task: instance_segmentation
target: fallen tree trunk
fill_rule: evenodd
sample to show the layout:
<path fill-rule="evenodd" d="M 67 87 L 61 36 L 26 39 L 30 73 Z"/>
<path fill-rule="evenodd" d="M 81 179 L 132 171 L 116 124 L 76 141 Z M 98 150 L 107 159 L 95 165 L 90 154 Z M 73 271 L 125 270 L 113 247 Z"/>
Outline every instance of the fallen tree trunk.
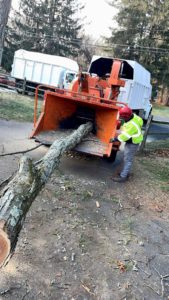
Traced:
<path fill-rule="evenodd" d="M 52 173 L 59 163 L 61 157 L 64 152 L 73 149 L 92 129 L 92 123 L 89 123 L 82 125 L 68 137 L 54 142 L 47 153 L 40 161 L 33 163 L 31 159 L 24 156 L 21 158 L 19 170 L 16 175 L 5 187 L 0 194 L 0 262 L 0 266 L 4 265 L 8 261 L 12 254 L 15 248 L 17 242 L 18 236 L 21 230 L 24 220 L 29 209 L 32 203 L 42 188 L 48 180 Z"/>

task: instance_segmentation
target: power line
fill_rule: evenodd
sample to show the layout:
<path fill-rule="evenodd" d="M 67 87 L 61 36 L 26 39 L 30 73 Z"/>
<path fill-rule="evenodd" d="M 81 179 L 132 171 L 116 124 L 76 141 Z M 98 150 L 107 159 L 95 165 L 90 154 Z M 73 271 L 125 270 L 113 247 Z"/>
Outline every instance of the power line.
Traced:
<path fill-rule="evenodd" d="M 95 44 L 89 43 L 84 43 L 83 44 L 82 39 L 73 38 L 69 39 L 70 40 L 61 37 L 48 35 L 39 36 L 37 33 L 33 33 L 30 31 L 26 31 L 22 36 L 23 38 L 26 37 L 32 38 L 31 37 L 37 38 L 41 40 L 43 39 L 46 40 L 53 40 L 53 41 L 57 40 L 61 40 L 66 43 L 77 44 L 81 46 L 81 45 L 98 48 L 103 48 L 107 50 L 111 50 L 117 47 L 123 48 L 127 48 L 128 51 L 151 52 L 157 54 L 168 54 L 169 52 L 169 48 L 150 47 L 146 46 L 135 45 L 127 44 L 119 44 L 115 43 L 112 45 Z M 12 33 L 16 33 L 15 31 L 11 30 L 9 31 Z M 22 43 L 22 42 L 23 41 L 19 42 Z"/>
<path fill-rule="evenodd" d="M 123 47 L 134 47 L 136 50 L 136 48 L 153 50 L 158 51 L 169 51 L 169 48 L 165 48 L 153 47 L 144 46 L 136 45 L 138 46 L 133 45 L 133 46 L 129 44 L 120 44 L 117 43 L 113 44 L 113 45 Z M 26 35 L 25 36 L 41 38 L 57 39 L 61 39 L 65 41 L 66 41 L 68 40 L 59 36 L 56 36 L 44 34 L 42 32 L 43 36 L 40 36 L 36 33 L 34 33 L 30 31 L 25 31 L 22 35 L 22 36 Z M 70 38 L 72 39 L 67 41 L 71 42 L 78 42 L 82 43 L 83 38 Z M 107 47 L 111 47 L 109 46 L 101 44 L 94 44 L 88 43 L 89 46 Z M 10 29 L 8 30 L 12 33 L 16 33 L 16 31 Z M 110 46 L 112 47 L 114 46 Z"/>
<path fill-rule="evenodd" d="M 141 34 L 139 33 L 143 34 L 150 33 L 153 35 L 159 35 L 165 37 L 165 36 L 168 37 L 169 35 L 169 29 L 166 29 L 166 32 L 163 28 L 163 30 L 157 30 L 153 31 L 146 29 L 137 28 L 133 29 L 134 28 L 130 29 L 128 28 L 126 29 L 118 29 L 116 33 L 114 30 L 115 33 L 122 34 L 130 33 Z"/>

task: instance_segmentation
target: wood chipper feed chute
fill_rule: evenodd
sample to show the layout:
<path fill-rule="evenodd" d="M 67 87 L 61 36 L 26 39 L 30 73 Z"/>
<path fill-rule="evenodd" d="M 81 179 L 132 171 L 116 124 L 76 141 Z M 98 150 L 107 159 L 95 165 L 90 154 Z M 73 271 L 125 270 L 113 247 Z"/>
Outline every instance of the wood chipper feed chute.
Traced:
<path fill-rule="evenodd" d="M 55 92 L 46 91 L 45 96 L 44 103 L 42 111 L 31 136 L 32 137 L 39 141 L 47 144 L 51 144 L 55 140 L 71 133 L 69 131 L 77 129 L 80 125 L 89 121 L 93 121 L 93 130 L 90 136 L 86 138 L 77 146 L 75 150 L 82 152 L 99 156 L 110 156 L 112 147 L 112 143 L 110 143 L 110 139 L 115 136 L 117 124 L 119 107 L 111 102 L 112 104 L 104 103 L 104 99 L 99 99 L 95 97 L 85 95 L 68 91 L 60 90 L 61 91 Z"/>

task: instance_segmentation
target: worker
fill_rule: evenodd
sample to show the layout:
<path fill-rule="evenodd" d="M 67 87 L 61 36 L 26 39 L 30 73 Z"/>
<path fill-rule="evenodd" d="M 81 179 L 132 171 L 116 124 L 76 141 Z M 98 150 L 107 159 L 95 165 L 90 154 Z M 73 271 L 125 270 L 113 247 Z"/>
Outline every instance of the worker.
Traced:
<path fill-rule="evenodd" d="M 124 182 L 128 179 L 129 175 L 134 159 L 134 157 L 138 149 L 139 145 L 142 141 L 143 139 L 143 135 L 141 129 L 143 125 L 143 121 L 142 118 L 133 113 L 131 109 L 129 107 L 125 106 L 120 109 L 119 113 L 121 122 L 123 124 L 120 128 L 120 133 L 117 137 L 118 141 L 123 142 L 125 142 L 124 151 L 124 163 L 123 168 L 118 177 L 113 178 L 113 181 L 118 182 Z"/>

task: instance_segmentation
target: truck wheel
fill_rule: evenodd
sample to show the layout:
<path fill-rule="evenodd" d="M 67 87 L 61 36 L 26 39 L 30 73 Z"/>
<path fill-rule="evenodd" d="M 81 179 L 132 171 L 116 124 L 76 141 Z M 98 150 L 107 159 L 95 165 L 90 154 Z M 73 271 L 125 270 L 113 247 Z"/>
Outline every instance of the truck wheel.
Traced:
<path fill-rule="evenodd" d="M 18 88 L 16 88 L 16 90 L 18 94 L 22 94 L 22 91 Z"/>
<path fill-rule="evenodd" d="M 106 161 L 110 162 L 111 163 L 115 161 L 117 153 L 117 150 L 112 150 L 111 155 L 109 157 L 105 157 Z"/>

